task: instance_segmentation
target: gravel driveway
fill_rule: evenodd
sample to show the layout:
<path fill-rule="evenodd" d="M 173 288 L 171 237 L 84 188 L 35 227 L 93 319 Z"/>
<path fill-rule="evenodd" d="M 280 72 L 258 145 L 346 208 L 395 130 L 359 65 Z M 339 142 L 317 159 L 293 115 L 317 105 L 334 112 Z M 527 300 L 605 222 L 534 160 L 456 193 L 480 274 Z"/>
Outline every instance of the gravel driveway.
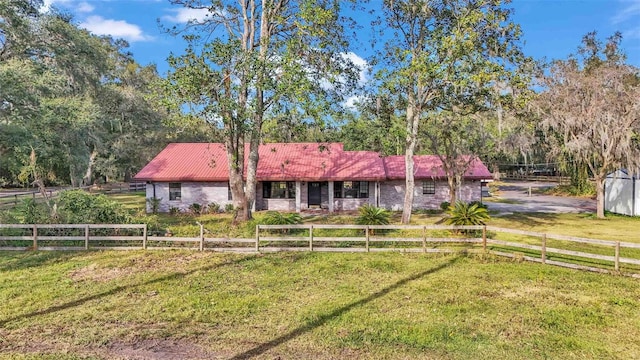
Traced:
<path fill-rule="evenodd" d="M 569 197 L 544 195 L 536 194 L 536 190 L 547 187 L 552 187 L 557 185 L 556 183 L 540 182 L 505 182 L 505 184 L 499 187 L 499 194 L 490 198 L 485 202 L 490 210 L 496 210 L 502 213 L 521 212 L 571 213 L 592 212 L 596 212 L 596 200 L 584 197 Z M 532 191 L 531 197 L 529 197 L 529 190 L 530 186 Z M 497 200 L 506 202 L 493 202 Z"/>

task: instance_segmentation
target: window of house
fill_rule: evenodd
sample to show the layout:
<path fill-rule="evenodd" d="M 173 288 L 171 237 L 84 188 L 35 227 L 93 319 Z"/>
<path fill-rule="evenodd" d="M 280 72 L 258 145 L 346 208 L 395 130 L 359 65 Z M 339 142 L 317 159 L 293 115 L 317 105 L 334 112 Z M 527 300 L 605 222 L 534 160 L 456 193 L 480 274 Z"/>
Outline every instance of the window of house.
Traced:
<path fill-rule="evenodd" d="M 422 186 L 422 193 L 425 194 L 435 194 L 435 181 L 423 181 Z"/>
<path fill-rule="evenodd" d="M 263 182 L 263 198 L 270 199 L 268 198 L 277 199 L 295 199 L 296 194 L 295 189 L 295 182 Z"/>
<path fill-rule="evenodd" d="M 369 198 L 369 182 L 365 181 L 345 181 L 341 182 L 334 182 L 334 198 Z"/>
<path fill-rule="evenodd" d="M 181 200 L 181 183 L 169 183 L 169 200 Z"/>

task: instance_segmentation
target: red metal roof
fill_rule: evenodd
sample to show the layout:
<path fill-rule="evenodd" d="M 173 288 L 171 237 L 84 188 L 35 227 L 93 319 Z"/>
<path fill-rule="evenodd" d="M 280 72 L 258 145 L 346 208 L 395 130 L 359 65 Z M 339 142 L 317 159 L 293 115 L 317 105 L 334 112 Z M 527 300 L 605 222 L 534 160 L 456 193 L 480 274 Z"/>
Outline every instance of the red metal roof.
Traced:
<path fill-rule="evenodd" d="M 414 155 L 414 179 L 447 178 L 443 169 L 441 159 L 436 155 Z M 405 179 L 405 156 L 388 156 L 383 159 L 388 179 Z M 464 176 L 465 179 L 491 179 L 492 175 L 480 159 L 476 158 L 471 164 Z"/>
<path fill-rule="evenodd" d="M 224 145 L 219 143 L 171 143 L 164 149 L 141 170 L 135 175 L 134 179 L 145 181 L 155 181 L 164 182 L 173 181 L 177 182 L 186 181 L 228 181 L 228 162 Z"/>
<path fill-rule="evenodd" d="M 404 156 L 381 157 L 378 153 L 369 151 L 344 151 L 342 143 L 272 143 L 261 145 L 259 149 L 259 164 L 256 178 L 261 181 L 330 181 L 351 180 L 374 181 L 389 179 L 404 179 Z M 224 145 L 220 143 L 171 143 L 163 150 L 133 178 L 137 180 L 165 182 L 204 181 L 228 181 L 228 162 Z M 423 155 L 414 157 L 417 178 L 445 177 L 438 156 Z M 465 178 L 480 179 L 491 178 L 491 174 L 480 160 L 476 160 Z M 248 154 L 248 145 L 246 149 L 245 159 Z"/>
<path fill-rule="evenodd" d="M 326 144 L 320 143 L 275 143 L 261 145 L 259 149 L 259 164 L 257 174 L 258 179 L 264 181 L 279 181 L 290 180 L 313 181 L 330 181 L 351 179 L 356 180 L 382 180 L 386 178 L 382 161 L 378 153 L 362 151 L 343 151 L 343 144 L 337 143 Z"/>

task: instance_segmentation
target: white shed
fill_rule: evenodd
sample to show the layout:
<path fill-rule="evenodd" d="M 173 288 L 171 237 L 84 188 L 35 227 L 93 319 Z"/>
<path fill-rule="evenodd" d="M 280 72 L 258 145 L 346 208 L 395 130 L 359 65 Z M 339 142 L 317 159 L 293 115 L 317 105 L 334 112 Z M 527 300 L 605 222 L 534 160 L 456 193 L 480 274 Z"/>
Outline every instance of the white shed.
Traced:
<path fill-rule="evenodd" d="M 608 175 L 605 184 L 605 210 L 610 212 L 632 216 L 640 216 L 640 176 L 637 174 L 633 174 L 623 168 Z"/>

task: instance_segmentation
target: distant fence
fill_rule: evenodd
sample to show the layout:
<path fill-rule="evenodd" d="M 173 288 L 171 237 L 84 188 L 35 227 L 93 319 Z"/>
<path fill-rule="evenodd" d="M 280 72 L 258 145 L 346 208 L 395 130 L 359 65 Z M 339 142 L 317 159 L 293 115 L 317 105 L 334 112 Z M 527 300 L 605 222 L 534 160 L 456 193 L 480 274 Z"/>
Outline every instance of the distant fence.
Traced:
<path fill-rule="evenodd" d="M 535 181 L 544 182 L 554 182 L 560 184 L 570 184 L 570 178 L 566 176 L 555 176 L 537 175 L 533 175 L 513 173 L 500 173 L 500 179 L 513 180 Z"/>
<path fill-rule="evenodd" d="M 146 182 L 130 182 L 129 185 L 129 191 L 132 192 L 145 191 L 146 189 Z"/>
<path fill-rule="evenodd" d="M 133 182 L 131 183 L 123 183 L 109 184 L 108 186 L 102 187 L 87 186 L 71 188 L 53 188 L 46 190 L 47 196 L 50 198 L 54 198 L 61 192 L 67 190 L 75 190 L 79 189 L 94 193 L 111 193 L 134 192 L 145 191 L 146 187 L 146 182 Z M 0 193 L 0 209 L 5 208 L 10 208 L 27 199 L 33 199 L 37 201 L 43 200 L 42 193 L 38 190 L 30 190 L 28 191 L 13 191 L 4 193 Z"/>
<path fill-rule="evenodd" d="M 80 250 L 103 249 L 125 250 L 142 249 L 192 249 L 202 251 L 259 252 L 294 251 L 345 252 L 381 252 L 385 251 L 435 253 L 484 253 L 582 270 L 620 274 L 640 278 L 640 244 L 617 241 L 591 239 L 486 226 L 416 225 L 327 225 L 320 224 L 298 225 L 257 225 L 253 238 L 229 238 L 207 237 L 205 227 L 200 225 L 198 237 L 151 236 L 145 224 L 122 225 L 118 224 L 38 224 L 34 225 L 14 224 L 0 224 L 0 250 Z"/>

